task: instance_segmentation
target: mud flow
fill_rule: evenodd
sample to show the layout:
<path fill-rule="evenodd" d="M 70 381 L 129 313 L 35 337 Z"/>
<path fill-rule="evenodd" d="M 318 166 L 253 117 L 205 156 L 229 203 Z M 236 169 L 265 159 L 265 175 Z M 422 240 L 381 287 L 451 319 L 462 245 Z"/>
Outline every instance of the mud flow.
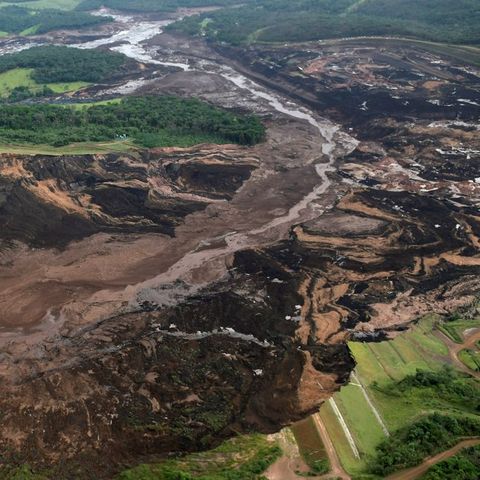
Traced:
<path fill-rule="evenodd" d="M 2 415 L 0 454 L 5 461 L 54 468 L 58 478 L 111 478 L 120 465 L 137 463 L 146 458 L 207 448 L 236 433 L 250 431 L 273 432 L 312 413 L 347 381 L 354 366 L 346 342 L 352 340 L 373 341 L 395 335 L 425 312 L 447 313 L 470 302 L 479 289 L 480 201 L 479 69 L 463 59 L 411 41 L 366 39 L 275 47 L 225 48 L 161 32 L 172 19 L 118 15 L 103 31 L 2 41 L 0 49 L 3 53 L 46 42 L 117 50 L 132 58 L 128 66 L 111 81 L 56 100 L 61 103 L 102 100 L 133 93 L 190 95 L 229 109 L 259 114 L 267 127 L 267 140 L 258 146 L 212 145 L 78 156 L 2 155 L 0 162 L 0 408 Z"/>

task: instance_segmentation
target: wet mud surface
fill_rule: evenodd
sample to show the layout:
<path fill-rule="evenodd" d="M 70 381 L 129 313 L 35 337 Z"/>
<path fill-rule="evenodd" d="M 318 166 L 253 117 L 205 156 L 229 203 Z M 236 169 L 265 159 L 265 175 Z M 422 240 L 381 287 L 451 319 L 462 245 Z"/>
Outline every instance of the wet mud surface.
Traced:
<path fill-rule="evenodd" d="M 321 403 L 347 381 L 354 365 L 345 342 L 351 339 L 372 341 L 397 334 L 425 312 L 447 313 L 469 302 L 479 290 L 480 202 L 479 68 L 411 43 L 384 42 L 380 48 L 368 41 L 253 48 L 235 51 L 159 32 L 155 19 L 147 19 L 137 43 L 120 39 L 117 30 L 95 42 L 130 54 L 137 66 L 113 85 L 96 86 L 76 94 L 85 100 L 102 99 L 134 92 L 196 96 L 223 107 L 260 114 L 267 127 L 267 141 L 254 147 L 200 145 L 186 150 L 174 148 L 119 154 L 61 157 L 5 155 L 0 159 L 0 341 L 1 409 L 0 453 L 6 462 L 53 468 L 58 478 L 109 478 L 123 466 L 175 453 L 207 448 L 232 435 L 252 429 L 271 433 L 316 411 Z"/>

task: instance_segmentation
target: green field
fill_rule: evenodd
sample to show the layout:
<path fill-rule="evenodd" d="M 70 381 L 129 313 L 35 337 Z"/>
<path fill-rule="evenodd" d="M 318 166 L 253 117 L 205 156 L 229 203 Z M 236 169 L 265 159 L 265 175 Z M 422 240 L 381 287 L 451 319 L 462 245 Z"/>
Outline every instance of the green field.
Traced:
<path fill-rule="evenodd" d="M 69 10 L 73 10 L 80 2 L 80 0 L 38 0 L 34 1 L 21 2 L 21 6 L 38 9 L 50 9 Z M 0 2 L 0 8 L 5 6 L 14 5 L 19 5 L 18 3 L 4 2 Z"/>
<path fill-rule="evenodd" d="M 246 2 L 240 2 L 236 8 L 221 9 L 213 12 L 206 12 L 198 16 L 187 17 L 166 28 L 175 29 L 187 34 L 205 36 L 214 41 L 238 45 L 254 42 L 267 43 L 302 42 L 338 38 L 391 36 L 407 38 L 413 38 L 451 44 L 463 44 L 478 45 L 480 39 L 478 25 L 480 14 L 477 3 L 473 0 L 457 0 L 453 12 L 451 0 L 371 0 L 365 1 L 349 0 L 256 0 L 253 6 Z"/>
<path fill-rule="evenodd" d="M 463 339 L 463 334 L 465 330 L 472 328 L 480 328 L 480 319 L 473 320 L 457 319 L 450 321 L 442 322 L 442 324 L 438 327 L 440 331 L 453 341 L 457 343 L 462 343 Z"/>
<path fill-rule="evenodd" d="M 347 423 L 350 427 L 350 430 L 355 439 L 361 455 L 366 456 L 373 455 L 376 445 L 384 439 L 384 434 L 380 425 L 373 413 L 359 387 L 354 384 L 353 379 L 350 384 L 342 389 L 335 398 L 338 407 Z"/>
<path fill-rule="evenodd" d="M 356 459 L 350 447 L 347 439 L 337 419 L 330 403 L 326 402 L 322 407 L 320 412 L 320 416 L 334 445 L 343 467 L 351 474 L 357 474 L 365 470 L 366 466 L 364 458 Z"/>
<path fill-rule="evenodd" d="M 412 385 L 413 379 L 417 375 L 417 370 L 442 373 L 450 363 L 447 346 L 433 333 L 441 321 L 439 317 L 430 316 L 423 319 L 409 331 L 388 342 L 372 343 L 351 342 L 349 346 L 357 362 L 356 373 L 357 378 L 352 378 L 350 383 L 334 396 L 335 402 L 354 440 L 360 454 L 360 459 L 356 459 L 334 410 L 328 402 L 322 408 L 320 414 L 345 469 L 354 476 L 366 473 L 366 467 L 375 454 L 377 445 L 387 437 L 367 400 L 357 380 L 364 386 L 371 402 L 376 409 L 388 432 L 394 432 L 426 415 L 438 412 L 449 415 L 478 418 L 477 406 L 471 393 L 476 381 L 454 373 L 451 382 L 452 387 L 439 389 L 430 385 Z M 478 324 L 478 320 L 462 320 L 455 321 L 454 326 L 461 332 Z"/>
<path fill-rule="evenodd" d="M 474 371 L 480 371 L 480 352 L 477 350 L 468 349 L 464 349 L 458 354 L 458 358 L 469 368 Z"/>
<path fill-rule="evenodd" d="M 313 416 L 310 417 L 291 426 L 290 429 L 298 446 L 301 455 L 305 462 L 311 470 L 312 473 L 320 474 L 329 472 L 329 465 L 328 456 L 324 446 Z"/>
<path fill-rule="evenodd" d="M 33 93 L 41 91 L 45 86 L 51 89 L 55 93 L 64 93 L 77 91 L 89 85 L 87 82 L 68 82 L 56 83 L 38 84 L 31 76 L 34 69 L 21 68 L 17 68 L 0 74 L 0 97 L 7 97 L 12 93 L 15 88 L 22 87 L 26 87 Z"/>

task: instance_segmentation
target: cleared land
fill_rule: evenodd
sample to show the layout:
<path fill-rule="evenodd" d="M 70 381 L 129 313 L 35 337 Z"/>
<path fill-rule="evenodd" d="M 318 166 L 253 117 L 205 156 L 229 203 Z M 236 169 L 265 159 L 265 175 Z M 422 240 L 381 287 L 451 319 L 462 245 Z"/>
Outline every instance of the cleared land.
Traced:
<path fill-rule="evenodd" d="M 75 92 L 89 85 L 89 83 L 80 81 L 74 82 L 44 83 L 46 84 L 37 83 L 32 77 L 32 73 L 33 69 L 21 68 L 16 68 L 0 74 L 0 97 L 7 97 L 13 92 L 15 88 L 22 87 L 26 87 L 33 93 L 41 92 L 44 87 L 50 88 L 55 93 Z"/>

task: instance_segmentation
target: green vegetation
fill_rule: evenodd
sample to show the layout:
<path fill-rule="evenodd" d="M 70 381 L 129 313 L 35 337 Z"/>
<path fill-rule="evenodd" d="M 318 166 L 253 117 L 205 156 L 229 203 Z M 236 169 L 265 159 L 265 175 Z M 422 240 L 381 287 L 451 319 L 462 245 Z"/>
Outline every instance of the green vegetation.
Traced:
<path fill-rule="evenodd" d="M 72 11 L 67 11 L 55 9 L 41 9 L 37 10 L 15 5 L 8 5 L 0 8 L 0 31 L 11 33 L 27 35 L 44 33 L 58 29 L 86 28 L 112 21 L 111 17 L 95 16 L 84 12 Z"/>
<path fill-rule="evenodd" d="M 77 8 L 80 10 L 91 10 L 96 9 L 102 6 L 118 10 L 137 12 L 148 12 L 173 11 L 180 7 L 196 7 L 223 6 L 234 5 L 239 2 L 236 0 L 126 0 L 83 0 Z"/>
<path fill-rule="evenodd" d="M 458 357 L 462 363 L 463 363 L 469 368 L 474 371 L 480 371 L 480 352 L 475 350 L 469 349 L 464 349 L 458 353 Z"/>
<path fill-rule="evenodd" d="M 36 473 L 33 472 L 28 465 L 25 465 L 21 467 L 15 467 L 11 468 L 7 466 L 0 466 L 0 480 L 49 480 L 48 477 L 42 474 Z"/>
<path fill-rule="evenodd" d="M 7 4 L 19 3 L 26 7 L 37 9 L 49 9 L 72 10 L 79 4 L 81 0 L 5 0 L 4 2 L 0 2 L 0 5 Z"/>
<path fill-rule="evenodd" d="M 457 417 L 432 414 L 398 430 L 377 447 L 377 454 L 370 466 L 371 472 L 384 477 L 393 472 L 420 464 L 424 458 L 440 452 L 457 443 L 462 437 L 472 437 L 480 435 L 480 420 L 467 417 Z"/>
<path fill-rule="evenodd" d="M 113 73 L 117 71 L 126 63 L 127 59 L 123 54 L 114 52 L 91 49 L 81 49 L 58 46 L 40 46 L 21 51 L 17 53 L 0 56 L 0 97 L 6 98 L 8 102 L 17 102 L 33 97 L 46 96 L 60 93 L 76 91 L 92 83 L 100 82 Z"/>
<path fill-rule="evenodd" d="M 431 467 L 427 473 L 421 477 L 421 480 L 478 480 L 480 477 L 480 446 L 477 446 L 465 449 L 456 455 Z"/>
<path fill-rule="evenodd" d="M 471 319 L 457 318 L 455 317 L 451 319 L 443 322 L 438 325 L 438 329 L 449 338 L 453 341 L 460 344 L 463 340 L 463 332 L 470 328 L 480 328 L 480 319 Z"/>
<path fill-rule="evenodd" d="M 14 69 L 0 74 L 0 97 L 10 102 L 16 102 L 35 97 L 40 97 L 52 95 L 56 93 L 73 92 L 90 85 L 86 82 L 76 82 L 39 84 L 32 79 L 32 69 Z"/>
<path fill-rule="evenodd" d="M 144 147 L 167 146 L 189 146 L 200 143 L 226 143 L 253 144 L 262 140 L 265 132 L 263 125 L 256 117 L 236 115 L 230 112 L 216 108 L 194 99 L 181 99 L 173 97 L 128 97 L 117 103 L 101 104 L 83 108 L 51 105 L 5 105 L 0 111 L 0 144 L 45 144 L 58 147 L 81 142 L 105 142 L 131 139 L 135 143 Z"/>
<path fill-rule="evenodd" d="M 40 46 L 21 51 L 17 53 L 0 56 L 0 72 L 6 72 L 13 69 L 22 68 L 32 69 L 31 78 L 36 82 L 42 84 L 65 82 L 75 82 L 80 81 L 93 83 L 102 81 L 108 75 L 116 72 L 126 61 L 126 57 L 122 54 L 114 52 L 91 49 L 82 49 L 59 46 Z"/>
<path fill-rule="evenodd" d="M 315 423 L 314 417 L 310 417 L 291 426 L 290 428 L 293 434 L 301 455 L 311 470 L 306 476 L 315 475 L 320 475 L 326 473 L 330 470 L 330 467 L 327 454 L 317 427 Z"/>
<path fill-rule="evenodd" d="M 458 0 L 453 8 L 450 0 L 306 0 L 257 0 L 241 7 L 225 9 L 187 18 L 169 27 L 192 35 L 204 35 L 213 40 L 233 44 L 262 42 L 308 41 L 312 40 L 358 36 L 401 36 L 439 42 L 480 44 L 480 31 L 478 27 L 480 20 L 480 13 L 477 0 Z"/>
<path fill-rule="evenodd" d="M 356 375 L 349 384 L 334 396 L 335 402 L 348 427 L 360 454 L 359 460 L 355 457 L 333 409 L 329 403 L 322 407 L 320 414 L 344 467 L 353 475 L 361 478 L 383 453 L 380 447 L 387 438 L 357 382 L 362 383 L 370 399 L 393 438 L 409 427 L 436 414 L 444 417 L 469 421 L 480 421 L 480 381 L 451 367 L 448 348 L 435 333 L 437 326 L 443 324 L 439 317 L 431 316 L 423 319 L 409 331 L 397 337 L 392 341 L 375 343 L 350 343 L 351 350 L 357 362 Z M 455 319 L 459 331 L 478 326 L 479 319 Z M 437 446 L 439 450 L 448 449 L 451 443 L 441 441 Z"/>
<path fill-rule="evenodd" d="M 116 479 L 121 480 L 188 480 L 192 479 L 203 480 L 259 480 L 263 478 L 261 474 L 281 456 L 281 450 L 278 445 L 267 440 L 265 436 L 257 435 L 247 435 L 228 440 L 217 448 L 206 452 L 192 454 L 185 457 L 156 464 L 144 465 L 122 472 Z"/>
<path fill-rule="evenodd" d="M 380 424 L 376 419 L 364 396 L 356 384 L 354 379 L 350 384 L 341 390 L 335 399 L 337 405 L 343 416 L 350 426 L 351 433 L 358 439 L 358 447 L 361 455 L 364 456 L 372 455 L 375 451 L 375 447 L 384 439 L 384 434 Z"/>

